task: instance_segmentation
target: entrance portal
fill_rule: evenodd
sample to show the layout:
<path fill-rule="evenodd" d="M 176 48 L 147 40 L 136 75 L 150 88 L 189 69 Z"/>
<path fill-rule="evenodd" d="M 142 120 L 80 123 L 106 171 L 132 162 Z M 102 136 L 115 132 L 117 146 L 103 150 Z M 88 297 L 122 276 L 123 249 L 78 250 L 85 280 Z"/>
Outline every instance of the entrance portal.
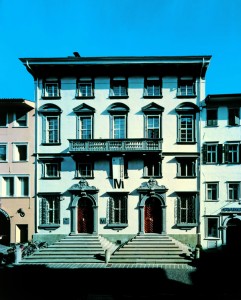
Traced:
<path fill-rule="evenodd" d="M 161 220 L 162 213 L 161 215 L 162 210 L 160 201 L 156 198 L 149 198 L 145 203 L 144 218 L 145 216 L 145 233 L 161 233 L 162 231 L 162 218 Z"/>
<path fill-rule="evenodd" d="M 93 233 L 93 212 L 92 203 L 90 199 L 86 198 L 81 198 L 78 203 L 78 233 Z"/>
<path fill-rule="evenodd" d="M 10 219 L 8 215 L 4 210 L 0 209 L 0 244 L 8 246 L 10 245 Z"/>
<path fill-rule="evenodd" d="M 240 251 L 241 249 L 241 222 L 239 219 L 235 218 L 231 219 L 230 219 L 227 224 L 226 238 L 227 244 L 227 248 L 232 251 Z"/>

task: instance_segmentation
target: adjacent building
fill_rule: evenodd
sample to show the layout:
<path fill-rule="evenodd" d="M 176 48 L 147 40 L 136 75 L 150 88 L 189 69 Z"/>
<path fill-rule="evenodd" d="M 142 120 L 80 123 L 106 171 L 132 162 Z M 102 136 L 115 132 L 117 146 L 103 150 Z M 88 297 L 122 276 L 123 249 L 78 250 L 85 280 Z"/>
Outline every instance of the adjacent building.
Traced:
<path fill-rule="evenodd" d="M 24 99 L 8 98 L 10 99 L 1 98 L 0 101 L 0 234 L 1 244 L 8 245 L 12 243 L 22 243 L 32 239 L 34 232 L 35 203 L 34 176 L 34 135 L 35 119 L 34 121 L 35 105 L 33 102 Z"/>
<path fill-rule="evenodd" d="M 84 234 L 101 235 L 114 242 L 123 242 L 138 234 L 167 234 L 188 245 L 194 246 L 200 242 L 200 183 L 199 178 L 200 156 L 200 106 L 205 97 L 205 76 L 212 56 L 171 56 L 149 57 L 81 57 L 76 51 L 73 56 L 58 58 L 19 58 L 34 79 L 36 119 L 35 138 L 36 180 L 35 184 L 36 208 L 36 225 L 34 238 L 52 242 L 66 235 Z"/>
<path fill-rule="evenodd" d="M 201 209 L 200 218 L 202 226 L 202 246 L 206 249 L 226 246 L 227 248 L 241 249 L 241 196 L 240 192 L 241 176 L 241 171 L 240 167 L 241 161 L 241 135 L 240 118 L 241 94 L 212 94 L 207 96 L 203 102 L 201 114 L 201 135 L 202 159 L 200 176 L 201 186 L 200 192 L 201 194 Z"/>

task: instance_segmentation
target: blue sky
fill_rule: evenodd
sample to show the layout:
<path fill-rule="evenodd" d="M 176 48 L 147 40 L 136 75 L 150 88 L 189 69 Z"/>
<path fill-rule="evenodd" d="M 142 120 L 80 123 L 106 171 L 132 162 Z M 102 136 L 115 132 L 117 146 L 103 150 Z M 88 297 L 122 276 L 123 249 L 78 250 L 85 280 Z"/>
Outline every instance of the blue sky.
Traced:
<path fill-rule="evenodd" d="M 206 76 L 206 94 L 214 94 L 241 93 L 241 0 L 203 0 L 199 1 L 189 0 L 33 0 L 0 0 L 0 98 L 23 98 L 34 101 L 34 88 L 33 79 L 18 59 L 24 57 L 64 57 L 73 55 L 74 50 L 79 52 L 81 56 L 132 56 L 213 55 Z"/>

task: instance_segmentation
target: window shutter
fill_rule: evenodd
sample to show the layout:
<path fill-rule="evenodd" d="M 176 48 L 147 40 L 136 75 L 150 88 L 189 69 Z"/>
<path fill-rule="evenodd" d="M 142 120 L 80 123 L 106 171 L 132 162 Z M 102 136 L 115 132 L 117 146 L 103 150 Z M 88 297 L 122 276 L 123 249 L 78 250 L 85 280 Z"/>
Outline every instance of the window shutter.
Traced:
<path fill-rule="evenodd" d="M 47 224 L 47 200 L 45 198 L 41 198 L 40 203 L 40 223 L 43 224 Z"/>
<path fill-rule="evenodd" d="M 239 163 L 241 163 L 241 144 L 239 144 Z"/>
<path fill-rule="evenodd" d="M 46 143 L 46 129 L 47 117 L 46 116 L 42 116 L 42 143 Z"/>
<path fill-rule="evenodd" d="M 176 176 L 178 177 L 181 176 L 181 168 L 180 164 L 181 166 L 180 162 L 177 162 L 177 172 Z"/>
<path fill-rule="evenodd" d="M 196 176 L 196 161 L 193 161 L 192 164 L 192 176 Z"/>
<path fill-rule="evenodd" d="M 223 160 L 222 158 L 223 156 L 223 145 L 222 144 L 218 144 L 218 163 L 221 164 L 222 164 Z"/>
<path fill-rule="evenodd" d="M 112 138 L 114 138 L 113 132 L 113 128 L 114 124 L 113 125 L 114 119 L 114 118 L 111 114 L 110 116 L 110 138 L 114 139 Z"/>
<path fill-rule="evenodd" d="M 45 81 L 43 78 L 42 83 L 42 97 L 46 96 L 45 95 Z"/>
<path fill-rule="evenodd" d="M 206 164 L 207 162 L 207 144 L 203 144 L 202 151 L 202 160 L 203 164 Z"/>
<path fill-rule="evenodd" d="M 228 155 L 229 151 L 228 153 L 229 145 L 228 144 L 224 144 L 224 163 L 228 163 L 229 162 Z"/>
<path fill-rule="evenodd" d="M 114 199 L 111 197 L 110 197 L 108 202 L 108 206 L 109 218 L 108 223 L 114 223 Z"/>
<path fill-rule="evenodd" d="M 180 119 L 181 119 L 180 115 L 177 115 L 177 142 L 180 142 L 181 140 L 181 128 Z"/>

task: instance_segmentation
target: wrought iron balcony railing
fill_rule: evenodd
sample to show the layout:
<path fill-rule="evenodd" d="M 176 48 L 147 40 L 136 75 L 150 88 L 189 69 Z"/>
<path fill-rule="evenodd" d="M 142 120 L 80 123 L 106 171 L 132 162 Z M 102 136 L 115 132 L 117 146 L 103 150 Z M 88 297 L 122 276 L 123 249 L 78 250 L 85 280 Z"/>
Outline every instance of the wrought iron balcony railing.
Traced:
<path fill-rule="evenodd" d="M 160 152 L 162 149 L 162 139 L 147 139 L 95 139 L 91 140 L 75 139 L 69 139 L 69 151 L 77 153 L 78 152 L 117 152 L 115 151 L 124 152 L 144 152 L 142 151 L 151 152 Z"/>

